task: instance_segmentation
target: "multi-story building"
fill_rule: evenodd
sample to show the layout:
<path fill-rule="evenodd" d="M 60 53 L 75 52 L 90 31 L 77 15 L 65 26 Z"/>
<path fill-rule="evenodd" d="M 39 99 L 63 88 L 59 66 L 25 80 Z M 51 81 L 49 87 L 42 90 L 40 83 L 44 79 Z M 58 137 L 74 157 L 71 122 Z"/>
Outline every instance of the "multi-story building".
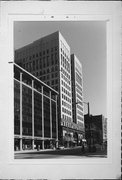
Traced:
<path fill-rule="evenodd" d="M 73 122 L 79 126 L 80 128 L 81 126 L 82 133 L 79 133 L 80 139 L 85 138 L 84 135 L 85 137 L 84 126 L 84 113 L 83 96 L 83 80 L 82 69 L 82 65 L 81 63 L 76 56 L 77 55 L 72 54 L 71 57 L 71 73 L 72 89 L 72 110 L 73 118 Z"/>
<path fill-rule="evenodd" d="M 107 142 L 107 118 L 104 118 L 103 116 L 103 142 Z"/>
<path fill-rule="evenodd" d="M 58 92 L 53 89 L 31 74 L 27 72 L 27 71 L 16 64 L 14 64 L 14 144 L 15 150 L 21 150 L 39 148 L 43 149 L 46 148 L 51 148 L 57 145 L 58 141 L 58 128 L 57 107 L 57 100 Z"/>
<path fill-rule="evenodd" d="M 90 147 L 101 147 L 103 143 L 103 136 L 104 138 L 103 134 L 104 132 L 103 128 L 104 120 L 103 122 L 104 118 L 103 115 L 97 115 L 93 116 L 93 115 L 86 114 L 85 116 L 84 114 L 85 128 L 85 137 L 87 141 L 87 143 L 89 146 Z"/>
<path fill-rule="evenodd" d="M 81 132 L 81 126 L 80 126 L 73 121 L 72 116 L 72 102 L 71 75 L 71 64 L 70 51 L 70 47 L 64 38 L 59 31 L 56 32 L 51 34 L 47 36 L 41 38 L 28 45 L 21 48 L 17 50 L 15 50 L 15 62 L 31 73 L 44 82 L 59 92 L 58 101 L 58 120 L 59 136 L 60 142 L 67 146 L 69 146 L 69 144 L 72 144 L 75 140 L 76 135 L 74 134 Z"/>

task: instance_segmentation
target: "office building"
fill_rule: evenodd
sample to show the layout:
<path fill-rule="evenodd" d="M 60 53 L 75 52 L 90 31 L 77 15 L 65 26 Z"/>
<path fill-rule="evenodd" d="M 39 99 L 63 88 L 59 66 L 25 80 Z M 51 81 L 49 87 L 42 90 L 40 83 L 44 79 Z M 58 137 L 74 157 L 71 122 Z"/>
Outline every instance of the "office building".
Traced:
<path fill-rule="evenodd" d="M 75 123 L 72 117 L 72 99 L 71 78 L 71 64 L 70 51 L 70 47 L 64 38 L 59 31 L 56 32 L 41 38 L 28 45 L 21 48 L 17 50 L 15 50 L 15 62 L 25 69 L 50 86 L 59 92 L 58 101 L 58 127 L 59 137 L 60 143 L 66 146 L 69 146 L 78 141 L 78 134 L 81 133 L 82 129 L 77 123 Z"/>
<path fill-rule="evenodd" d="M 58 92 L 53 89 L 31 74 L 29 73 L 18 65 L 14 63 L 14 146 L 15 150 L 22 150 L 38 148 L 44 149 L 47 148 L 52 148 L 58 145 L 58 128 L 57 107 L 57 100 Z"/>
<path fill-rule="evenodd" d="M 85 138 L 85 134 L 84 130 L 85 132 L 84 125 L 84 112 L 83 91 L 83 80 L 82 69 L 82 65 L 81 63 L 76 56 L 77 55 L 72 54 L 71 57 L 71 73 L 72 89 L 72 110 L 73 118 L 73 122 L 78 125 L 81 129 L 82 133 L 79 133 L 79 137 L 80 136 L 83 138 Z"/>

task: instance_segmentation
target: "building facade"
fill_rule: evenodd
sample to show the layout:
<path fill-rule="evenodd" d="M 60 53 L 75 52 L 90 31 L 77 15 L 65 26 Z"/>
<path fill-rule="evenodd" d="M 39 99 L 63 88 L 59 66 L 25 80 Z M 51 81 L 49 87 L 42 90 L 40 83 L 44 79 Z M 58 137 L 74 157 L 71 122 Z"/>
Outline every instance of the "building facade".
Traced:
<path fill-rule="evenodd" d="M 95 116 L 87 114 L 85 116 L 84 114 L 85 128 L 85 137 L 90 148 L 94 147 L 98 147 L 97 146 L 99 147 L 102 146 L 103 142 L 103 115 L 97 115 Z"/>
<path fill-rule="evenodd" d="M 58 127 L 57 106 L 57 100 L 58 92 L 53 89 L 29 73 L 18 65 L 14 63 L 14 149 L 17 150 L 21 150 L 39 148 L 43 149 L 48 148 L 52 148 L 56 146 L 58 142 Z"/>
<path fill-rule="evenodd" d="M 83 91 L 83 80 L 82 69 L 82 65 L 81 63 L 76 56 L 77 55 L 72 54 L 71 57 L 71 73 L 72 89 L 72 110 L 73 118 L 73 122 L 79 126 L 80 128 L 81 126 L 82 133 L 77 134 L 79 135 L 79 139 L 85 138 L 85 134 L 84 130 L 85 132 L 84 125 L 84 112 Z"/>
<path fill-rule="evenodd" d="M 104 118 L 103 116 L 103 141 L 104 143 L 107 142 L 107 118 Z"/>
<path fill-rule="evenodd" d="M 56 32 L 41 38 L 26 46 L 17 50 L 15 50 L 15 62 L 25 69 L 50 86 L 59 92 L 57 110 L 58 108 L 58 127 L 59 137 L 60 143 L 66 146 L 68 146 L 73 145 L 73 141 L 75 144 L 77 140 L 78 142 L 78 133 L 81 133 L 82 129 L 80 125 L 76 123 L 75 123 L 72 117 L 72 99 L 71 78 L 71 64 L 70 51 L 70 47 L 64 38 L 59 31 Z"/>

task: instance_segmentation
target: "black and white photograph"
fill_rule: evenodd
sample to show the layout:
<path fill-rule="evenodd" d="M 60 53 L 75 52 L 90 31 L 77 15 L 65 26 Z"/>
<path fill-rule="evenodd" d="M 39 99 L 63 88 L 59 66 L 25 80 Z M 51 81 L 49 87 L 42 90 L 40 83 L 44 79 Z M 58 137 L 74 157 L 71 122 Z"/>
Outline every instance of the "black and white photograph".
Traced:
<path fill-rule="evenodd" d="M 1 61 L 0 72 L 0 110 L 1 114 L 0 137 L 0 179 L 51 179 L 55 180 L 64 179 L 120 179 L 121 169 L 121 100 L 121 35 L 120 6 L 119 2 L 53 2 L 13 1 L 9 2 L 1 1 L 0 6 L 0 57 Z"/>
<path fill-rule="evenodd" d="M 59 22 L 54 21 L 50 22 L 14 22 L 14 106 L 14 142 L 15 158 L 70 158 L 107 157 L 107 134 L 106 87 L 106 21 L 99 21 Z"/>

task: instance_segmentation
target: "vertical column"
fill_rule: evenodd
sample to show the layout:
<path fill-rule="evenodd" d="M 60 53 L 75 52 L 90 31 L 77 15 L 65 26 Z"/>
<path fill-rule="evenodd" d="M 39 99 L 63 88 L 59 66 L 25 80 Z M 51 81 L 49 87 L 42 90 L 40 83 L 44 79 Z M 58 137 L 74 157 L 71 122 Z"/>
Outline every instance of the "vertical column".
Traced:
<path fill-rule="evenodd" d="M 56 147 L 58 147 L 58 122 L 57 109 L 57 94 L 56 96 Z"/>
<path fill-rule="evenodd" d="M 50 92 L 50 137 L 52 140 L 52 109 L 51 96 L 51 90 Z"/>
<path fill-rule="evenodd" d="M 34 80 L 32 80 L 32 149 L 34 149 Z"/>
<path fill-rule="evenodd" d="M 20 152 L 22 149 L 22 73 L 20 73 Z"/>
<path fill-rule="evenodd" d="M 44 149 L 44 104 L 43 91 L 43 85 L 42 88 L 42 139 L 43 137 L 42 144 L 42 149 Z"/>

